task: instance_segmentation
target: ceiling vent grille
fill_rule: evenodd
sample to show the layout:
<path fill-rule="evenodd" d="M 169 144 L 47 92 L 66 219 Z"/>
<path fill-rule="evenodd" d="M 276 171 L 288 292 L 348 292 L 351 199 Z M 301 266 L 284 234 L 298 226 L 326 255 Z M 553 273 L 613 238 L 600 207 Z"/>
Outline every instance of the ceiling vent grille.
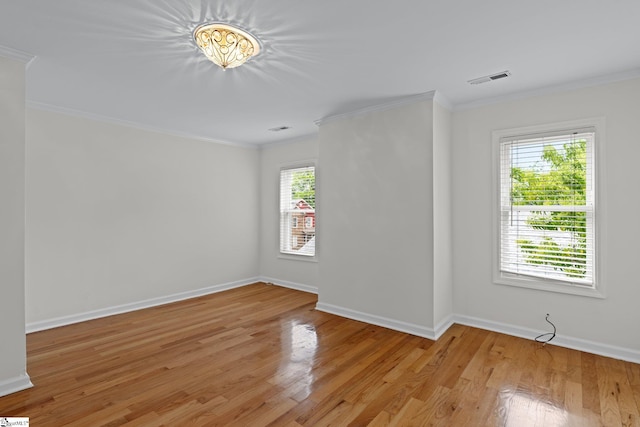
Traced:
<path fill-rule="evenodd" d="M 497 73 L 490 75 L 481 77 L 474 79 L 468 81 L 469 84 L 475 85 L 484 83 L 509 77 L 512 73 L 509 71 L 505 71 Z"/>
<path fill-rule="evenodd" d="M 278 126 L 280 127 L 276 127 L 268 129 L 269 131 L 276 132 L 287 130 L 291 128 L 292 127 L 286 126 Z"/>

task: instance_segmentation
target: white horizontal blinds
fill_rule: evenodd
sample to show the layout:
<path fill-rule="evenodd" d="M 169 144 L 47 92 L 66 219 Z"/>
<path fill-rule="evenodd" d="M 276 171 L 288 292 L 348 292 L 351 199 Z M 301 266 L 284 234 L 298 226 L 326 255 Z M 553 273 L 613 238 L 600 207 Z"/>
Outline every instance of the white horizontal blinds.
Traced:
<path fill-rule="evenodd" d="M 500 268 L 503 273 L 544 278 L 575 285 L 594 287 L 594 153 L 595 128 L 582 128 L 542 134 L 502 138 L 500 145 Z"/>
<path fill-rule="evenodd" d="M 308 166 L 298 168 L 282 169 L 280 173 L 280 253 L 310 256 L 315 256 L 315 234 L 316 220 L 315 211 L 316 207 L 315 186 L 315 167 Z"/>

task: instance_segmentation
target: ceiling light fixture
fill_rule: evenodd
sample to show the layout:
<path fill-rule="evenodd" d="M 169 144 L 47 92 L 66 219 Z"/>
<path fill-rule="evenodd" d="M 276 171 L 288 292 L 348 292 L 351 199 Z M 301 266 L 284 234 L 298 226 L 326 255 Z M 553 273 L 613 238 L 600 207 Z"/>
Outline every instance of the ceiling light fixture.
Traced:
<path fill-rule="evenodd" d="M 195 41 L 198 46 L 208 59 L 224 69 L 238 67 L 254 56 L 258 54 L 260 50 L 260 46 L 256 38 L 247 32 L 227 24 L 217 23 L 209 23 L 198 26 L 195 30 L 193 34 Z"/>

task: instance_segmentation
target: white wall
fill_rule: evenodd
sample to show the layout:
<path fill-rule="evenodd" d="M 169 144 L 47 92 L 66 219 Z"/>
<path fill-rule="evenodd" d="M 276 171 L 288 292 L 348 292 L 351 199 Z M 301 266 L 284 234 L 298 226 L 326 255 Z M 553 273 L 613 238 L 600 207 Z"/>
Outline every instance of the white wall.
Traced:
<path fill-rule="evenodd" d="M 176 137 L 47 111 L 28 109 L 27 114 L 27 192 L 26 275 L 27 324 L 45 325 L 53 319 L 77 320 L 79 314 L 103 310 L 133 303 L 251 279 L 258 276 L 258 249 L 260 212 L 258 186 L 259 150 Z"/>
<path fill-rule="evenodd" d="M 29 387 L 31 384 L 26 373 L 26 349 L 25 326 L 24 250 L 25 150 L 25 64 L 21 61 L 10 59 L 0 56 L 0 348 L 0 396 Z"/>
<path fill-rule="evenodd" d="M 335 312 L 346 311 L 348 316 L 359 313 L 393 321 L 396 325 L 428 334 L 433 326 L 433 196 L 432 100 L 428 100 L 358 116 L 333 119 L 322 123 L 320 127 L 319 221 L 320 269 L 319 308 Z"/>
<path fill-rule="evenodd" d="M 451 143 L 452 113 L 438 102 L 434 102 L 433 107 L 433 240 L 434 273 L 433 283 L 434 300 L 433 305 L 435 326 L 447 321 L 453 312 L 453 288 L 452 209 Z"/>
<path fill-rule="evenodd" d="M 306 290 L 317 293 L 318 283 L 318 262 L 304 259 L 296 260 L 279 256 L 279 186 L 280 168 L 299 165 L 306 162 L 318 160 L 318 140 L 316 136 L 293 142 L 267 145 L 260 150 L 260 263 L 259 271 L 262 278 L 279 284 Z M 320 166 L 316 173 L 323 173 Z"/>
<path fill-rule="evenodd" d="M 417 326 L 411 332 L 431 331 L 453 311 L 457 315 L 515 328 L 545 330 L 544 314 L 550 312 L 560 335 L 640 351 L 638 334 L 640 290 L 636 276 L 640 224 L 630 220 L 639 209 L 640 199 L 632 197 L 639 181 L 634 171 L 640 152 L 635 125 L 640 105 L 640 79 L 498 104 L 451 113 L 437 103 L 425 102 L 323 123 L 319 138 L 273 145 L 254 150 L 170 136 L 38 110 L 27 110 L 27 180 L 26 281 L 28 322 L 38 323 L 223 284 L 238 283 L 258 277 L 319 292 L 319 306 L 344 308 L 347 314 L 365 313 L 375 319 L 391 320 L 390 326 Z M 601 236 L 602 276 L 608 295 L 604 300 L 503 286 L 492 283 L 492 189 L 491 132 L 495 130 L 602 116 L 606 118 L 606 141 L 600 217 L 604 220 Z M 281 167 L 318 159 L 318 263 L 278 258 L 278 173 Z M 19 153 L 14 145 L 0 162 L 18 155 L 2 173 L 19 174 Z M 3 282 L 2 298 L 20 298 L 18 287 L 6 289 Z M 14 128 L 3 126 L 0 132 L 11 132 L 19 141 L 20 122 L 12 121 Z M 19 234 L 14 217 L 0 221 Z M 20 191 L 0 186 L 19 203 Z M 2 95 L 15 97 L 23 82 Z M 3 62 L 3 67 L 15 76 L 15 64 Z M 24 98 L 9 101 L 10 105 L 24 105 Z M 18 250 L 7 241 L 3 249 Z M 19 358 L 24 374 L 24 353 Z M 23 324 L 19 344 L 24 345 Z M 7 323 L 0 328 L 5 337 Z"/>
<path fill-rule="evenodd" d="M 638 163 L 640 156 L 640 142 L 638 138 L 638 121 L 640 110 L 640 78 L 601 86 L 507 102 L 455 113 L 453 119 L 453 209 L 454 277 L 454 311 L 459 314 L 519 328 L 546 330 L 544 315 L 550 313 L 560 335 L 640 351 L 638 327 L 640 323 L 640 280 L 638 274 L 640 223 L 636 219 L 640 210 Z M 492 185 L 491 132 L 496 130 L 603 116 L 606 120 L 604 148 L 604 158 L 599 159 L 603 174 L 599 194 L 602 202 L 598 213 L 603 225 L 600 235 L 601 277 L 607 293 L 606 300 L 504 286 L 492 283 Z"/>

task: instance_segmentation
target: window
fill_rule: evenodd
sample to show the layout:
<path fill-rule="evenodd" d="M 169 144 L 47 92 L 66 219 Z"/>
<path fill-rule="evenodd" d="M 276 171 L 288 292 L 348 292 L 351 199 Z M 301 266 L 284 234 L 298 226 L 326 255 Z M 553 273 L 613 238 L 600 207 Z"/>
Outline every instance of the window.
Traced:
<path fill-rule="evenodd" d="M 494 132 L 494 140 L 498 153 L 498 168 L 497 261 L 496 282 L 569 293 L 600 296 L 596 291 L 596 207 L 595 164 L 596 126 L 582 126 L 557 130 L 536 128 L 534 132 L 520 134 L 507 131 Z"/>
<path fill-rule="evenodd" d="M 310 257 L 315 256 L 315 211 L 316 207 L 315 188 L 315 166 L 310 166 L 296 168 L 282 169 L 280 173 L 280 252 L 284 254 L 299 255 Z M 303 227 L 298 225 L 303 223 Z"/>
<path fill-rule="evenodd" d="M 315 228 L 314 222 L 315 214 L 315 212 L 312 217 L 310 213 L 309 215 L 305 217 L 305 222 L 304 226 L 307 230 Z"/>

